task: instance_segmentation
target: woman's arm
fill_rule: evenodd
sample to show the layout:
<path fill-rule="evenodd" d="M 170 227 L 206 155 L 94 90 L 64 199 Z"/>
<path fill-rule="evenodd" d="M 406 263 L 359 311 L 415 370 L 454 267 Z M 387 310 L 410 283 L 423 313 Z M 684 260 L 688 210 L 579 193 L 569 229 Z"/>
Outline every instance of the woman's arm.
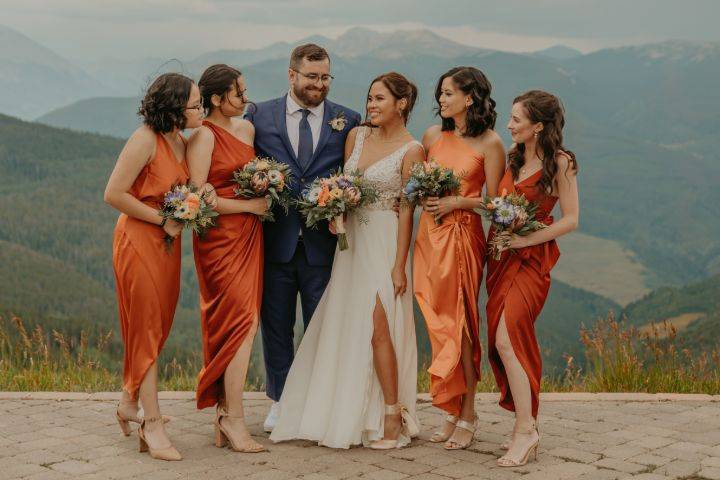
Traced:
<path fill-rule="evenodd" d="M 156 134 L 147 127 L 141 127 L 132 134 L 119 155 L 104 192 L 104 201 L 121 212 L 131 217 L 158 225 L 162 225 L 162 219 L 157 210 L 145 204 L 129 193 L 135 181 L 142 170 L 146 166 L 153 156 L 156 148 Z"/>
<path fill-rule="evenodd" d="M 395 263 L 392 272 L 392 277 L 396 296 L 404 294 L 407 287 L 407 279 L 405 273 L 405 267 L 412 237 L 414 207 L 410 205 L 401 205 L 399 215 L 396 254 Z M 425 161 L 425 154 L 423 148 L 419 146 L 412 146 L 403 158 L 402 169 L 402 184 L 405 185 L 410 177 L 412 166 L 416 163 L 421 163 Z"/>
<path fill-rule="evenodd" d="M 509 247 L 515 249 L 527 247 L 543 243 L 557 238 L 575 230 L 578 226 L 579 214 L 579 206 L 577 180 L 577 172 L 569 167 L 570 160 L 565 154 L 559 154 L 556 160 L 558 168 L 555 179 L 562 215 L 561 219 L 546 228 L 534 232 L 526 236 L 513 236 L 509 243 Z"/>

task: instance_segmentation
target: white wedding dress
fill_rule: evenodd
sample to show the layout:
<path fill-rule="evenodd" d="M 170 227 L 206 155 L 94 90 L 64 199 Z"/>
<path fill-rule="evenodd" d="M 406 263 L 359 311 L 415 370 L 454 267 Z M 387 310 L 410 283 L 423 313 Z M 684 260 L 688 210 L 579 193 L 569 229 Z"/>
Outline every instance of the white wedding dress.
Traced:
<path fill-rule="evenodd" d="M 291 367 L 280 401 L 280 416 L 270 437 L 273 442 L 295 439 L 306 439 L 331 448 L 348 448 L 352 445 L 367 444 L 384 436 L 384 398 L 374 367 L 371 340 L 373 333 L 373 312 L 378 296 L 384 309 L 397 360 L 399 402 L 407 408 L 410 418 L 418 425 L 416 414 L 417 374 L 417 352 L 413 311 L 410 259 L 405 265 L 408 284 L 405 294 L 395 298 L 391 272 L 395 261 L 398 219 L 392 207 L 402 188 L 401 170 L 403 158 L 410 147 L 420 142 L 412 141 L 390 155 L 370 165 L 363 174 L 379 191 L 378 201 L 355 214 L 349 214 L 346 225 L 349 248 L 344 251 L 336 249 L 330 281 L 308 326 Z M 353 151 L 345 166 L 345 171 L 355 171 L 369 127 L 360 127 Z M 411 441 L 402 434 L 398 445 L 405 446 Z"/>

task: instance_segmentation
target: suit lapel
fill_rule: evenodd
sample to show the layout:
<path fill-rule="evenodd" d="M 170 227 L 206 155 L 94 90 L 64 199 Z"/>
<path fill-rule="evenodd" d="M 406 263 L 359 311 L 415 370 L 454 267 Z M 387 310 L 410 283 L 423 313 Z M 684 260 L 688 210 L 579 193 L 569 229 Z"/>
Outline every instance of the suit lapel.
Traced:
<path fill-rule="evenodd" d="M 287 108 L 286 104 L 287 100 L 285 95 L 279 99 L 274 110 L 274 119 L 281 139 L 289 155 L 292 160 L 298 168 L 302 170 L 301 166 L 299 165 L 297 157 L 293 149 L 288 135 L 286 119 L 286 112 Z"/>
<path fill-rule="evenodd" d="M 320 137 L 316 148 L 313 153 L 311 161 L 307 168 L 313 163 L 322 151 L 329 139 L 332 132 L 332 129 L 329 124 L 330 120 L 336 114 L 332 104 L 326 100 L 321 128 Z"/>

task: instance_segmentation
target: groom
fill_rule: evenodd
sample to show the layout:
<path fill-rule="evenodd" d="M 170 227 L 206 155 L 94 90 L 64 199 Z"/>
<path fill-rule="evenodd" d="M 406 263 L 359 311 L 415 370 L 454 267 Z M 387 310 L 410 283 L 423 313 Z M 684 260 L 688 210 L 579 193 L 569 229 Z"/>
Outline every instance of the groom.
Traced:
<path fill-rule="evenodd" d="M 316 177 L 326 177 L 343 165 L 345 139 L 349 131 L 360 123 L 360 115 L 354 111 L 326 100 L 333 77 L 330 73 L 330 60 L 326 49 L 314 44 L 305 44 L 295 48 L 291 55 L 288 73 L 289 91 L 285 96 L 254 105 L 245 116 L 255 126 L 255 148 L 258 155 L 273 158 L 290 166 L 294 177 L 291 187 L 294 195 L 298 196 Z M 291 208 L 287 216 L 281 211 L 275 211 L 276 221 L 264 223 L 264 284 L 261 314 L 261 326 L 266 372 L 266 393 L 274 402 L 264 423 L 264 431 L 272 431 L 279 415 L 279 400 L 294 356 L 293 333 L 296 317 L 296 303 L 299 292 L 304 324 L 306 329 L 329 280 L 337 238 L 329 232 L 327 223 L 316 229 L 308 229 L 296 208 Z"/>

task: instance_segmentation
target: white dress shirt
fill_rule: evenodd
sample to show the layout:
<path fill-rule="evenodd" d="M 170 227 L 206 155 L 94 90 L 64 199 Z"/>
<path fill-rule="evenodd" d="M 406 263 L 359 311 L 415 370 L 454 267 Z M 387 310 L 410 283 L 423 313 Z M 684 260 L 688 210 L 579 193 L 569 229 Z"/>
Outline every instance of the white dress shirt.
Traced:
<path fill-rule="evenodd" d="M 292 147 L 296 156 L 298 155 L 299 135 L 299 125 L 303 115 L 302 112 L 303 108 L 293 98 L 288 92 L 286 106 L 286 121 L 287 131 L 290 141 Z M 307 118 L 311 129 L 313 140 L 313 153 L 316 149 L 318 144 L 321 131 L 324 113 L 324 101 L 315 107 L 309 108 L 310 113 Z"/>

